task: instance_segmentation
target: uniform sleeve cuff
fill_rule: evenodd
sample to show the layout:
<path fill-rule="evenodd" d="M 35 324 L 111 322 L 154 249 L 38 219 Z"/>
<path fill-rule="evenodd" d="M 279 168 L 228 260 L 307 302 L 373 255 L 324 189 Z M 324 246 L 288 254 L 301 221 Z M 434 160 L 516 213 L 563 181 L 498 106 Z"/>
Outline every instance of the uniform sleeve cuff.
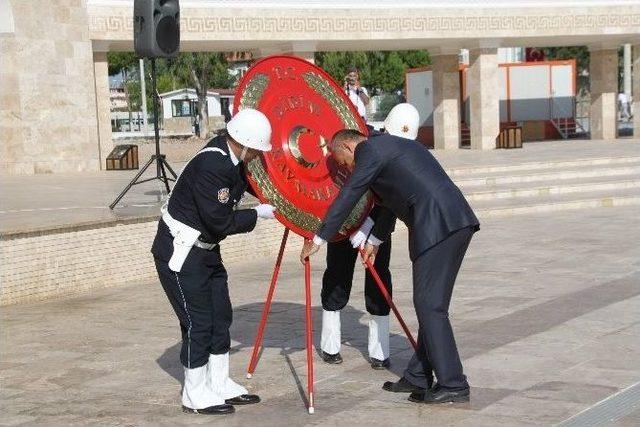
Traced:
<path fill-rule="evenodd" d="M 384 242 L 371 234 L 368 238 L 367 241 L 367 242 L 375 246 L 378 246 Z"/>
<path fill-rule="evenodd" d="M 325 245 L 326 241 L 320 237 L 316 235 L 313 238 L 313 243 L 319 246 Z"/>

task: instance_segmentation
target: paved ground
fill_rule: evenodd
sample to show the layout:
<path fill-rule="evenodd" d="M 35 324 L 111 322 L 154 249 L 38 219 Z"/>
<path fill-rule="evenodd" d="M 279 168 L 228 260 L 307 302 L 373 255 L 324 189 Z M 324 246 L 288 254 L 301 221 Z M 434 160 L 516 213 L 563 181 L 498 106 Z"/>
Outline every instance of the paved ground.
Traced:
<path fill-rule="evenodd" d="M 160 180 L 133 187 L 113 212 L 107 207 L 133 177 L 137 171 L 103 171 L 82 173 L 27 176 L 0 176 L 0 185 L 4 189 L 0 194 L 0 233 L 66 226 L 87 222 L 112 220 L 125 217 L 157 215 L 164 193 Z M 581 140 L 526 143 L 522 150 L 496 150 L 481 152 L 473 150 L 432 151 L 446 169 L 451 169 L 535 162 L 554 162 L 590 158 L 624 156 L 640 156 L 640 145 L 637 139 L 624 138 L 612 142 Z M 183 141 L 163 148 L 176 171 L 181 170 L 185 162 L 202 144 L 191 141 Z M 140 162 L 146 161 L 150 147 L 146 144 L 141 149 Z M 145 177 L 155 176 L 155 168 L 151 168 Z"/>
<path fill-rule="evenodd" d="M 381 391 L 382 381 L 397 378 L 412 353 L 396 322 L 392 322 L 392 368 L 388 371 L 371 371 L 366 361 L 366 319 L 361 287 L 355 285 L 353 299 L 343 315 L 345 364 L 332 367 L 316 360 L 316 415 L 306 414 L 302 393 L 306 384 L 302 270 L 294 255 L 287 256 L 266 336 L 266 347 L 253 380 L 243 379 L 273 260 L 265 258 L 228 266 L 234 307 L 232 370 L 235 378 L 263 397 L 263 404 L 239 409 L 232 417 L 214 418 L 182 414 L 178 408 L 181 370 L 178 360 L 179 338 L 177 324 L 158 283 L 134 283 L 124 288 L 95 291 L 75 298 L 38 304 L 4 307 L 0 315 L 2 345 L 0 349 L 0 425 L 102 425 L 106 426 L 211 424 L 218 425 L 417 425 L 547 425 L 559 423 L 640 380 L 640 229 L 637 225 L 637 207 L 586 210 L 485 220 L 471 245 L 454 293 L 451 317 L 472 390 L 472 403 L 433 408 L 409 403 L 404 396 Z M 400 230 L 395 234 L 392 267 L 395 279 L 395 299 L 414 331 L 417 324 L 411 308 L 410 269 L 406 247 L 406 232 Z M 319 283 L 323 261 L 318 257 L 313 270 L 315 325 L 320 326 Z M 640 425 L 640 412 L 628 410 L 618 425 Z M 359 269 L 357 283 L 362 283 L 362 273 Z"/>

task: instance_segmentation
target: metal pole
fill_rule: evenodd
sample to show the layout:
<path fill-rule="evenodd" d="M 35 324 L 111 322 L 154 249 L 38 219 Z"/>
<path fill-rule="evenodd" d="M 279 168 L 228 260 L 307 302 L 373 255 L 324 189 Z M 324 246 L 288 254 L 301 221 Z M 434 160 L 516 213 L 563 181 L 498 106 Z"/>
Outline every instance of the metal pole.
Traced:
<path fill-rule="evenodd" d="M 152 74 L 153 107 L 154 121 L 154 132 L 155 138 L 156 158 L 157 176 L 160 177 L 161 175 L 160 147 L 159 142 L 158 112 L 158 105 L 156 85 L 156 67 L 155 58 L 151 58 Z"/>
<path fill-rule="evenodd" d="M 623 92 L 627 95 L 627 99 L 630 99 L 632 92 L 631 80 L 632 78 L 631 65 L 632 61 L 631 50 L 631 44 L 625 44 L 623 52 Z"/>
<path fill-rule="evenodd" d="M 386 301 L 394 313 L 397 319 L 416 352 L 417 350 L 417 344 L 411 333 L 399 312 L 380 277 L 371 261 L 367 260 L 366 265 L 369 271 Z M 360 249 L 360 253 L 363 259 L 365 258 L 364 250 Z"/>
<path fill-rule="evenodd" d="M 258 360 L 258 355 L 262 345 L 263 336 L 275 289 L 282 261 L 284 251 L 288 237 L 289 229 L 285 227 L 279 251 L 272 276 L 271 282 L 263 310 L 261 319 L 256 336 L 252 354 L 248 368 L 246 377 L 250 380 L 256 368 Z"/>
<path fill-rule="evenodd" d="M 308 401 L 308 414 L 314 414 L 314 379 L 313 356 L 313 328 L 311 306 L 311 271 L 309 258 L 306 258 L 304 263 L 305 283 L 305 298 L 306 320 L 306 342 L 307 364 L 307 379 Z"/>
<path fill-rule="evenodd" d="M 142 57 L 139 61 L 140 73 L 141 95 L 143 120 L 143 134 L 146 136 L 148 132 L 147 103 L 146 102 L 146 85 L 144 67 L 144 59 Z"/>

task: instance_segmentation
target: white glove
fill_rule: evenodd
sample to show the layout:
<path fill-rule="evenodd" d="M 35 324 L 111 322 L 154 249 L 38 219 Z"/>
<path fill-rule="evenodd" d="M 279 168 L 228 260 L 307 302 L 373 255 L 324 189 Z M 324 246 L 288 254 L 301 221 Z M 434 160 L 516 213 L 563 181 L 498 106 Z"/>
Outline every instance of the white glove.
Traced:
<path fill-rule="evenodd" d="M 359 229 L 359 230 L 352 234 L 349 239 L 351 243 L 353 248 L 358 248 L 363 246 L 372 228 L 373 228 L 374 222 L 369 216 L 366 219 Z"/>
<path fill-rule="evenodd" d="M 266 219 L 274 219 L 275 217 L 274 212 L 276 208 L 273 206 L 269 204 L 261 204 L 253 208 L 257 211 L 257 215 L 259 218 Z"/>

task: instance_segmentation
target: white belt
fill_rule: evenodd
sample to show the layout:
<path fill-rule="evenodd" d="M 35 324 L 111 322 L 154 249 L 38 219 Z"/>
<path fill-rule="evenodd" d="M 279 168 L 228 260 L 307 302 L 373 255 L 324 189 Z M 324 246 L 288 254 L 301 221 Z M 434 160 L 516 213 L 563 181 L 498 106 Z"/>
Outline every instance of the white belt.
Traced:
<path fill-rule="evenodd" d="M 193 246 L 211 251 L 218 244 L 212 243 L 207 243 L 199 241 L 200 231 L 189 226 L 175 219 L 169 214 L 168 209 L 169 198 L 161 209 L 162 219 L 168 227 L 173 238 L 173 253 L 168 265 L 171 270 L 175 272 L 180 272 L 189 252 Z M 222 149 L 215 147 L 208 147 L 196 153 L 196 156 L 201 153 L 206 152 L 217 152 L 225 156 L 227 155 Z M 174 185 L 174 189 L 180 179 L 181 173 Z"/>
<path fill-rule="evenodd" d="M 169 261 L 168 265 L 171 270 L 175 272 L 180 272 L 190 250 L 196 243 L 200 235 L 200 231 L 172 218 L 167 209 L 166 203 L 162 208 L 162 219 L 168 227 L 173 238 L 173 253 Z"/>

